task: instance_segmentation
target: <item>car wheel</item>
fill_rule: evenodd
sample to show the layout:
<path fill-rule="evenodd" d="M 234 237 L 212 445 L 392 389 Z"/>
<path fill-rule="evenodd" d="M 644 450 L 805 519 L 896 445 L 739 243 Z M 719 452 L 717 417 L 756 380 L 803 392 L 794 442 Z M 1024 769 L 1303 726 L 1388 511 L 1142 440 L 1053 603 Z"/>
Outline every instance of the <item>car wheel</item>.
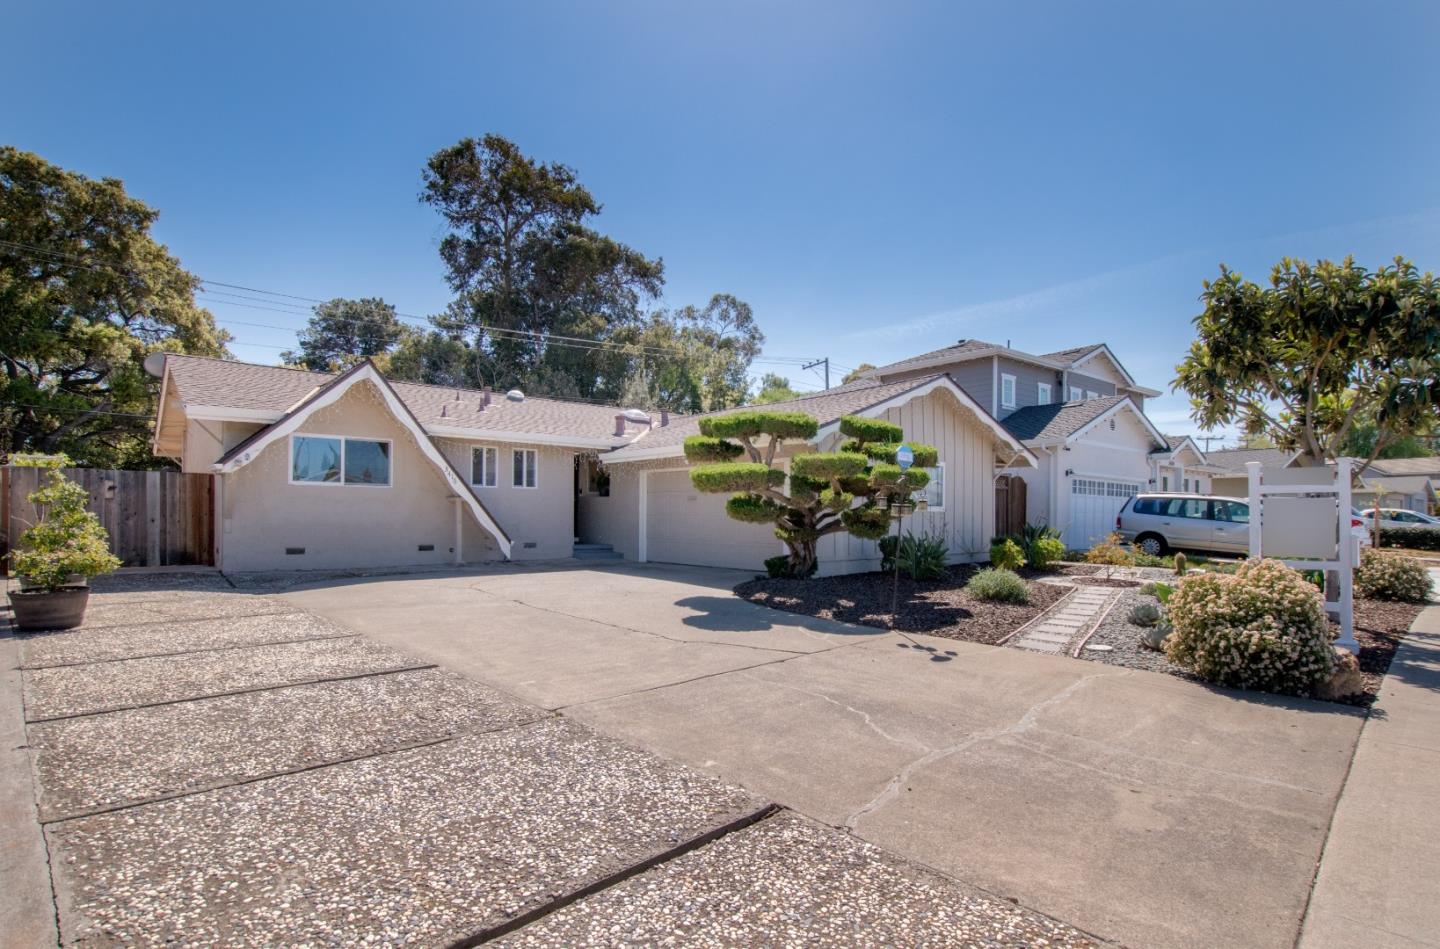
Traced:
<path fill-rule="evenodd" d="M 1163 556 L 1167 550 L 1167 545 L 1161 536 L 1153 534 L 1145 534 L 1136 539 L 1135 546 L 1144 553 L 1151 556 Z"/>

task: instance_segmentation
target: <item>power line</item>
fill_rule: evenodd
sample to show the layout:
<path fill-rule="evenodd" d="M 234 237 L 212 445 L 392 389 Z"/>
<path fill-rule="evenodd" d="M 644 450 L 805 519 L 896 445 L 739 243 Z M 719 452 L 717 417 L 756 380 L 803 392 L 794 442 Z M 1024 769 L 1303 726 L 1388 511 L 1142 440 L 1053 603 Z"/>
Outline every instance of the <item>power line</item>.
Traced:
<path fill-rule="evenodd" d="M 201 295 L 216 297 L 215 305 L 226 305 L 273 312 L 283 315 L 308 315 L 303 307 L 283 302 L 286 298 L 318 305 L 329 302 L 321 299 L 251 287 L 198 277 L 202 285 L 197 291 Z M 609 349 L 634 354 L 666 356 L 684 353 L 680 347 L 663 347 L 652 344 L 629 344 L 606 340 L 595 340 L 558 334 L 541 334 L 482 324 L 478 329 L 493 336 L 515 340 L 599 351 Z M 76 265 L 92 269 L 134 274 L 116 265 L 84 260 L 76 256 L 0 238 L 0 244 L 25 252 L 34 259 L 43 259 L 35 255 L 72 262 Z M 751 362 L 771 365 L 803 365 L 811 357 L 758 357 Z M 396 310 L 397 319 L 428 330 L 437 329 L 429 318 Z M 238 293 L 209 290 L 208 287 L 221 287 L 237 291 L 284 299 L 276 300 L 242 296 Z M 251 324 L 255 326 L 299 333 L 305 328 Z M 339 319 L 343 323 L 357 323 L 356 319 Z M 265 344 L 245 344 L 240 345 L 264 346 Z"/>

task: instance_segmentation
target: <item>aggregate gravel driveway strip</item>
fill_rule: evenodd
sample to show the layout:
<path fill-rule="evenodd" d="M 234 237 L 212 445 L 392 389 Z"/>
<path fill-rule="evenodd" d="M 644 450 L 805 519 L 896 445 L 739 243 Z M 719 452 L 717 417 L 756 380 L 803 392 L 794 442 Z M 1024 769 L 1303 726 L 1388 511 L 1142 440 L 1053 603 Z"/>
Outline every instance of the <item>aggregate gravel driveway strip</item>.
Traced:
<path fill-rule="evenodd" d="M 81 630 L 227 617 L 254 616 L 294 612 L 294 608 L 283 601 L 271 597 L 237 593 L 205 593 L 144 598 L 134 595 L 117 596 L 92 593 Z"/>
<path fill-rule="evenodd" d="M 760 809 L 763 802 L 742 791 L 557 718 L 533 724 L 47 826 L 66 944 L 321 945 L 444 943 L 484 930 Z"/>
<path fill-rule="evenodd" d="M 173 796 L 479 732 L 529 723 L 545 716 L 546 712 L 517 702 L 495 690 L 439 669 L 424 670 L 301 686 L 33 724 L 28 733 L 40 786 L 39 817 L 46 822 L 165 796 Z"/>
<path fill-rule="evenodd" d="M 170 655 L 228 647 L 263 645 L 329 638 L 354 637 L 353 632 L 332 622 L 310 614 L 297 612 L 286 614 L 200 620 L 21 635 L 21 667 L 29 669 L 100 661 Z"/>
<path fill-rule="evenodd" d="M 497 945 L 517 947 L 661 945 L 724 947 L 747 945 L 832 945 L 1010 947 L 1087 947 L 1098 945 L 1076 929 L 908 864 L 854 837 L 786 811 L 557 911 L 496 941 Z"/>
<path fill-rule="evenodd" d="M 396 650 L 353 638 L 217 650 L 23 671 L 26 719 L 32 722 L 323 680 L 430 667 Z"/>

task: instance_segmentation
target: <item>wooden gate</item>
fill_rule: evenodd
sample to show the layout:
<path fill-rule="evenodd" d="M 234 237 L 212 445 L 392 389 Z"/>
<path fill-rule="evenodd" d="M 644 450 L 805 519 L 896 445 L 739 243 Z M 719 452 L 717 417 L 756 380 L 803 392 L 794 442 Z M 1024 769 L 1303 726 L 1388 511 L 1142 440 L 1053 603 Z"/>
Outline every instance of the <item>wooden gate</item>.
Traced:
<path fill-rule="evenodd" d="M 1026 497 L 1027 483 L 1022 477 L 1011 475 L 1002 475 L 996 478 L 996 491 L 995 500 L 996 522 L 995 532 L 997 536 L 1019 535 L 1026 523 Z"/>
<path fill-rule="evenodd" d="M 65 468 L 63 474 L 86 488 L 90 495 L 89 509 L 97 514 L 109 534 L 110 548 L 128 566 L 164 566 L 214 563 L 213 475 L 160 471 L 141 471 Z M 35 519 L 35 508 L 25 498 L 39 486 L 44 469 L 8 466 L 0 469 L 0 558 Z M 8 567 L 8 560 L 0 559 L 1 570 Z"/>

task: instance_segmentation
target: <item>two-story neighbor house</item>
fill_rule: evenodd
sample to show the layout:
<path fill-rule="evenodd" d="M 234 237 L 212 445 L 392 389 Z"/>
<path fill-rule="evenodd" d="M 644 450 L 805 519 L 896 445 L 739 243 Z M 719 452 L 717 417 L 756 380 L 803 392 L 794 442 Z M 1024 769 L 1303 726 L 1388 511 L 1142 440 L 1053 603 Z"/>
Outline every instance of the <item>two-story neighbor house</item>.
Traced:
<path fill-rule="evenodd" d="M 991 342 L 967 339 L 950 346 L 868 371 L 867 377 L 888 383 L 926 373 L 944 372 L 985 408 L 1038 458 L 1035 466 L 998 473 L 1013 505 L 1008 519 L 1003 511 L 998 516 L 1002 529 L 1015 530 L 1024 521 L 1052 524 L 1070 548 L 1085 548 L 1111 532 L 1119 507 L 1136 492 L 1155 489 L 1159 478 L 1187 460 L 1194 444 L 1167 439 L 1144 414 L 1144 401 L 1161 393 L 1138 384 L 1106 344 L 1100 343 L 1036 355 Z M 1163 464 L 1167 472 L 1156 477 Z"/>

